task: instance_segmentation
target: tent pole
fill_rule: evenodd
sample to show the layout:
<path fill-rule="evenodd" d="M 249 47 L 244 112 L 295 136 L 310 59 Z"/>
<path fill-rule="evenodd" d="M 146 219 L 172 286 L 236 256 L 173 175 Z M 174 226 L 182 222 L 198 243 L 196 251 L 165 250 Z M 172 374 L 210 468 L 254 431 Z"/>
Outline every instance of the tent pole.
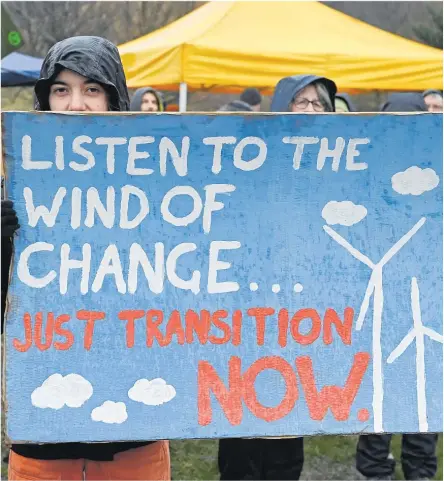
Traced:
<path fill-rule="evenodd" d="M 187 85 L 184 81 L 180 83 L 179 96 L 179 112 L 186 112 L 187 108 Z"/>

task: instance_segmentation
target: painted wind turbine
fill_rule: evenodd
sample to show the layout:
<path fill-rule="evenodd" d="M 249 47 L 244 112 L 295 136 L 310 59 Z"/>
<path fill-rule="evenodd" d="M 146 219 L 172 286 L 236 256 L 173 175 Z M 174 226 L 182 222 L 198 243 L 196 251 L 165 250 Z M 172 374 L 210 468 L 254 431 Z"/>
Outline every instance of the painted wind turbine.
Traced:
<path fill-rule="evenodd" d="M 443 336 L 435 331 L 424 326 L 422 322 L 420 304 L 420 296 L 417 278 L 413 277 L 411 283 L 411 304 L 413 320 L 413 327 L 409 332 L 392 352 L 388 358 L 387 363 L 392 363 L 416 340 L 416 365 L 417 387 L 417 404 L 419 424 L 419 430 L 422 432 L 428 432 L 425 380 L 425 348 L 424 337 L 427 336 L 433 340 L 443 344 L 444 340 Z"/>
<path fill-rule="evenodd" d="M 360 310 L 356 326 L 357 331 L 361 330 L 366 315 L 368 310 L 371 298 L 373 296 L 372 356 L 373 372 L 373 398 L 372 403 L 374 418 L 374 432 L 384 432 L 383 427 L 383 383 L 381 338 L 383 305 L 384 300 L 383 287 L 383 267 L 398 253 L 426 222 L 426 218 L 423 217 L 401 238 L 389 249 L 379 262 L 373 263 L 370 259 L 355 248 L 339 234 L 330 227 L 326 225 L 323 226 L 324 231 L 334 240 L 349 252 L 352 256 L 370 268 L 372 271 Z"/>

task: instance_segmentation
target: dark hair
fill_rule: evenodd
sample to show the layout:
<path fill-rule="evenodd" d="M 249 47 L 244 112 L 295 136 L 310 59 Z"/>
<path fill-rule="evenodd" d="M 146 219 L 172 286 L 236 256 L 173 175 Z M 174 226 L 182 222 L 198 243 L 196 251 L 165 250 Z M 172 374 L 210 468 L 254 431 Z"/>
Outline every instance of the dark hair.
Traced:
<path fill-rule="evenodd" d="M 262 97 L 258 89 L 254 88 L 246 88 L 240 97 L 240 100 L 252 106 L 255 106 L 260 104 L 262 100 Z"/>
<path fill-rule="evenodd" d="M 423 95 L 423 99 L 424 98 L 430 95 L 436 96 L 443 97 L 443 93 L 441 91 L 434 89 L 429 89 L 425 91 L 424 91 L 422 95 Z"/>

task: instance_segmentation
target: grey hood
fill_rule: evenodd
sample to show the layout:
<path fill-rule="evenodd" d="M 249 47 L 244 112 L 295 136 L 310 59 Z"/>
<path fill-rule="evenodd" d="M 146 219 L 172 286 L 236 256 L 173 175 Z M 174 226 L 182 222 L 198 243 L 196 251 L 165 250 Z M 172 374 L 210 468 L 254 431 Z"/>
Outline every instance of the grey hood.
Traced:
<path fill-rule="evenodd" d="M 159 92 L 154 89 L 150 87 L 146 87 L 144 88 L 139 88 L 134 94 L 131 100 L 130 106 L 130 110 L 140 112 L 141 110 L 141 106 L 143 97 L 147 92 L 152 93 L 156 97 L 159 107 L 159 112 L 165 111 L 165 104 L 162 96 Z"/>
<path fill-rule="evenodd" d="M 61 70 L 68 69 L 103 85 L 108 93 L 110 101 L 110 111 L 129 111 L 129 98 L 125 76 L 119 53 L 116 46 L 105 38 L 90 36 L 79 36 L 63 40 L 55 44 L 49 51 L 42 65 L 39 79 L 34 87 L 35 97 L 35 110 L 49 111 L 49 94 L 51 85 Z"/>
<path fill-rule="evenodd" d="M 275 89 L 271 105 L 271 112 L 288 112 L 289 108 L 289 105 L 297 93 L 309 85 L 315 82 L 320 82 L 324 84 L 329 94 L 334 112 L 335 98 L 337 90 L 336 84 L 331 80 L 324 77 L 313 75 L 295 75 L 297 76 L 292 76 L 281 79 L 276 86 Z"/>

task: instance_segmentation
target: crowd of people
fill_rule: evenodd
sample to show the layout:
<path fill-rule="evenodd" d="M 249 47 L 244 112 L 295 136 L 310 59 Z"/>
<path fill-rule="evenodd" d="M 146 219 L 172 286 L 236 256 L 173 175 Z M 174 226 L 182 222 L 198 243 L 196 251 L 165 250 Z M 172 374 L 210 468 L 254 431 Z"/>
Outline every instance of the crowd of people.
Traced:
<path fill-rule="evenodd" d="M 122 64 L 117 48 L 107 40 L 97 37 L 74 37 L 59 42 L 50 49 L 43 63 L 40 77 L 35 86 L 35 110 L 83 112 L 122 111 L 162 112 L 165 108 L 164 99 L 160 93 L 149 87 L 138 90 L 130 101 Z M 12 444 L 9 457 L 9 480 L 171 480 L 169 445 L 166 441 L 91 443 L 33 444 Z M 219 441 L 219 467 L 221 480 L 249 479 L 298 480 L 304 464 L 303 437 L 275 439 L 224 439 Z M 351 98 L 345 94 L 338 94 L 335 81 L 322 77 L 308 74 L 283 78 L 276 86 L 271 105 L 271 112 L 356 112 Z M 406 479 L 430 479 L 435 476 L 437 465 L 436 449 L 437 434 L 404 434 L 402 442 L 402 465 Z M 392 479 L 395 462 L 390 453 L 390 434 L 360 436 L 357 448 L 356 467 L 367 479 Z M 1 208 L 2 238 L 2 331 L 14 234 L 20 227 L 12 200 L 2 200 Z M 407 93 L 390 95 L 386 103 L 380 109 L 384 112 L 400 112 L 421 111 L 442 112 L 443 106 L 442 92 L 435 90 L 429 90 L 421 94 Z M 257 112 L 261 110 L 262 97 L 258 90 L 249 88 L 236 100 L 222 107 L 221 112 L 250 111 Z"/>
<path fill-rule="evenodd" d="M 338 93 L 335 83 L 329 79 L 310 75 L 298 75 L 284 78 L 277 85 L 272 99 L 271 112 L 358 112 L 349 94 L 345 93 Z M 380 108 L 381 112 L 443 112 L 443 93 L 438 90 L 431 89 L 420 93 L 390 93 L 387 100 Z M 242 94 L 239 100 L 235 100 L 219 108 L 220 112 L 261 111 L 262 97 L 258 89 L 248 88 Z"/>

